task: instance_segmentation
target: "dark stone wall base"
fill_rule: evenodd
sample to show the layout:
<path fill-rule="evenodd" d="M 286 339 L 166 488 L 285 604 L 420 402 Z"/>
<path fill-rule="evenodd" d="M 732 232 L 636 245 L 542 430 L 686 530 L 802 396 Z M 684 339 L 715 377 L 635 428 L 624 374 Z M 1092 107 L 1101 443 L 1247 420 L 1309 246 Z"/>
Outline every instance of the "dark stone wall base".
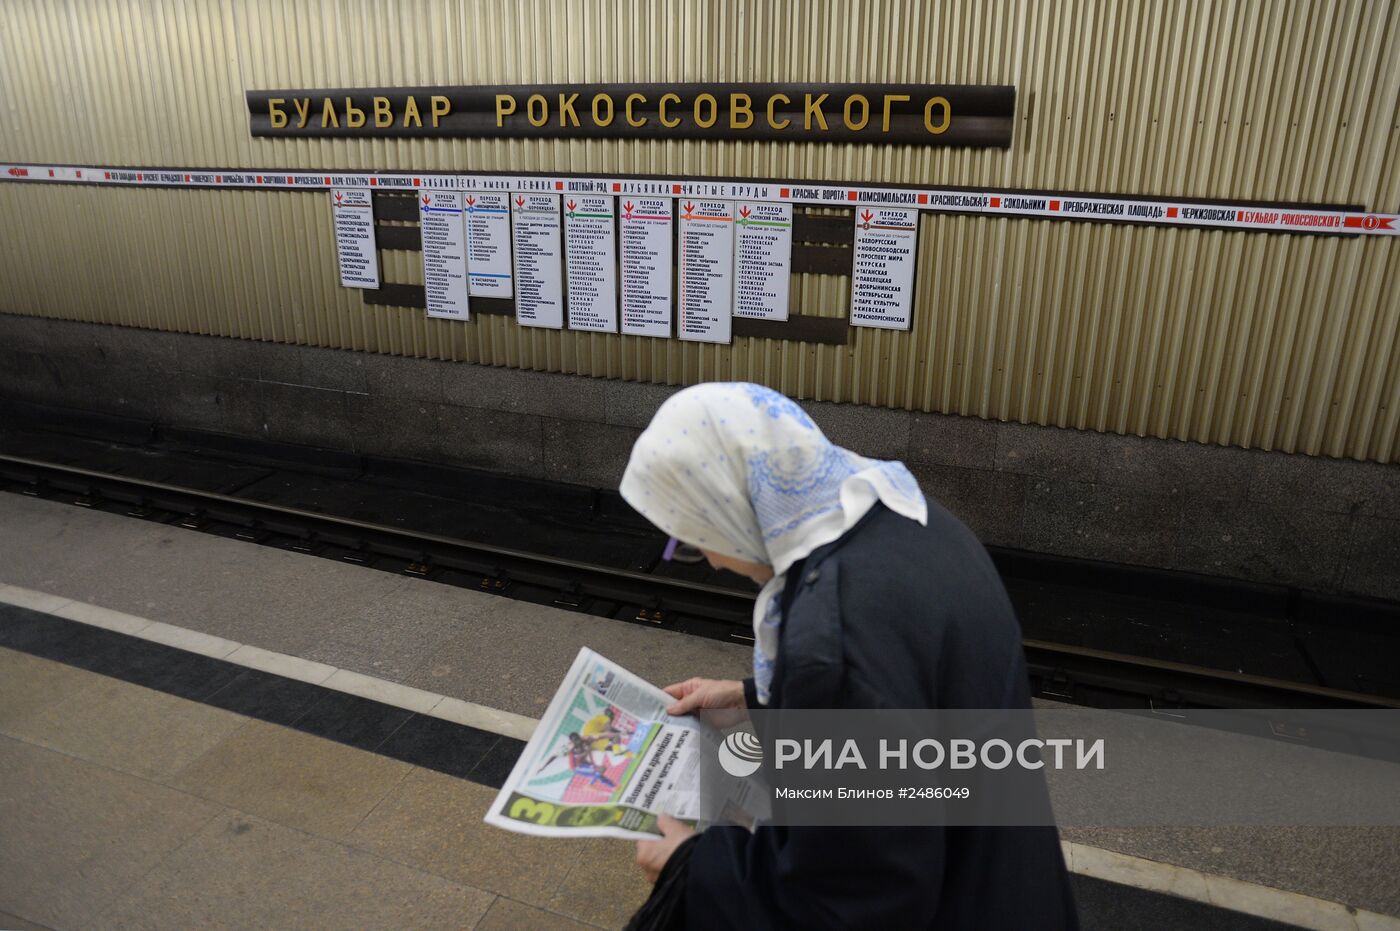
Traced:
<path fill-rule="evenodd" d="M 1400 466 L 1358 462 L 849 405 L 802 403 L 833 441 L 871 457 L 904 460 L 927 492 L 959 516 L 987 543 L 1054 554 L 1205 573 L 1318 590 L 1400 600 Z M 633 441 L 674 388 L 465 364 L 0 314 L 0 397 L 131 417 L 175 427 L 504 472 L 601 488 L 616 488 Z"/>

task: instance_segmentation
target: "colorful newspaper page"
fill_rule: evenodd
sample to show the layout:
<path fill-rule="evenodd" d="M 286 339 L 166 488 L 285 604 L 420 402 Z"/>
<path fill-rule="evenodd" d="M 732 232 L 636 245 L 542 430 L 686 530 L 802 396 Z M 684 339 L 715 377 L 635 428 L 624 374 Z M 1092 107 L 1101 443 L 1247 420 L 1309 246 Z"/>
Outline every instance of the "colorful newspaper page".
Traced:
<path fill-rule="evenodd" d="M 520 833 L 559 837 L 607 836 L 631 839 L 658 835 L 657 816 L 664 813 L 693 824 L 723 820 L 751 824 L 765 812 L 748 810 L 758 796 L 744 781 L 714 774 L 722 734 L 693 717 L 674 718 L 664 711 L 673 700 L 659 689 L 586 648 L 580 651 L 545 714 L 484 819 L 487 823 Z"/>

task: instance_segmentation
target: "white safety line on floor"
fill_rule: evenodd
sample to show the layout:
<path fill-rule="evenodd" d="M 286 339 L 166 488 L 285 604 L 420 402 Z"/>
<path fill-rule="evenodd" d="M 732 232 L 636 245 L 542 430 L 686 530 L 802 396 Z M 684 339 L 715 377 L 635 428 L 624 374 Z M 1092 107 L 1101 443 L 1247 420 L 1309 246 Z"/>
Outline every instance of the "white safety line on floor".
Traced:
<path fill-rule="evenodd" d="M 357 673 L 351 671 L 90 604 L 0 582 L 0 601 L 62 618 L 229 662 L 238 665 L 350 694 L 411 711 L 526 741 L 538 722 L 532 718 Z"/>
<path fill-rule="evenodd" d="M 1400 918 L 1352 908 L 1343 904 L 1284 890 L 1071 842 L 1061 842 L 1070 871 L 1085 876 L 1197 901 L 1232 911 L 1321 931 L 1397 931 L 1400 927 Z"/>
<path fill-rule="evenodd" d="M 539 721 L 532 718 L 214 636 L 47 593 L 0 582 L 0 603 L 5 603 L 200 654 L 261 671 L 363 697 L 381 703 L 526 741 Z M 1400 918 L 1352 908 L 1335 902 L 1076 843 L 1061 842 L 1070 872 L 1135 888 L 1177 896 L 1224 909 L 1320 931 L 1400 931 Z"/>

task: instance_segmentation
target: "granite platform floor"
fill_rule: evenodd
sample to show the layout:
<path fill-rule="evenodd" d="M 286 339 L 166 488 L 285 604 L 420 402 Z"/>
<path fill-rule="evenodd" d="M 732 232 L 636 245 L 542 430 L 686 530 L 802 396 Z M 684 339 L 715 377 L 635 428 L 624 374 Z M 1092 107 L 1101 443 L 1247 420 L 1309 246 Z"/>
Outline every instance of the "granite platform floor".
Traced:
<path fill-rule="evenodd" d="M 549 929 L 620 927 L 649 889 L 632 862 L 632 844 L 615 840 L 562 841 L 530 838 L 488 827 L 481 820 L 495 787 L 319 736 L 15 650 L 0 650 L 0 928 L 170 929 L 251 927 Z M 1085 929 L 1180 928 L 1286 931 L 1287 925 L 1098 879 L 1074 876 Z"/>
<path fill-rule="evenodd" d="M 647 892 L 626 842 L 530 840 L 485 826 L 480 821 L 493 787 L 247 715 L 7 649 L 0 653 L 0 927 L 386 926 L 401 927 L 617 927 Z M 0 582 L 52 594 L 529 717 L 539 716 L 579 647 L 587 645 L 656 683 L 696 674 L 741 677 L 750 663 L 747 648 L 494 597 L 356 566 L 12 494 L 0 494 Z M 1313 896 L 1388 915 L 1400 915 L 1400 829 L 1254 829 L 1065 831 L 1067 840 Z M 1077 879 L 1088 927 L 1278 927 L 1161 895 L 1148 907 L 1120 886 Z"/>
<path fill-rule="evenodd" d="M 632 845 L 615 841 L 558 841 L 524 837 L 487 826 L 480 820 L 495 789 L 368 751 L 16 651 L 0 652 L 0 927 L 89 928 L 571 928 L 619 926 L 646 895 L 647 886 L 632 862 Z"/>

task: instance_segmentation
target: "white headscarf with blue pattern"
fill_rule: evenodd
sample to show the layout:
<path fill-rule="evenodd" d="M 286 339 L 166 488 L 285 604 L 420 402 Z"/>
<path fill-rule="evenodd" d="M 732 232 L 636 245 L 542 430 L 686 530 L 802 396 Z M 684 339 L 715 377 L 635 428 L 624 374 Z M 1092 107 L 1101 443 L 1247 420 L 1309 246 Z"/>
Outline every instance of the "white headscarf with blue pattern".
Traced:
<path fill-rule="evenodd" d="M 660 529 L 683 542 L 746 561 L 771 565 L 775 575 L 761 590 L 754 609 L 754 675 L 759 702 L 768 704 L 782 621 L 781 600 L 787 569 L 816 549 L 842 536 L 879 500 L 894 512 L 926 525 L 927 505 L 914 477 L 902 463 L 865 458 L 831 443 L 796 403 L 771 389 L 749 383 L 707 383 L 682 390 L 665 402 L 635 444 L 620 487 L 623 499 Z"/>

